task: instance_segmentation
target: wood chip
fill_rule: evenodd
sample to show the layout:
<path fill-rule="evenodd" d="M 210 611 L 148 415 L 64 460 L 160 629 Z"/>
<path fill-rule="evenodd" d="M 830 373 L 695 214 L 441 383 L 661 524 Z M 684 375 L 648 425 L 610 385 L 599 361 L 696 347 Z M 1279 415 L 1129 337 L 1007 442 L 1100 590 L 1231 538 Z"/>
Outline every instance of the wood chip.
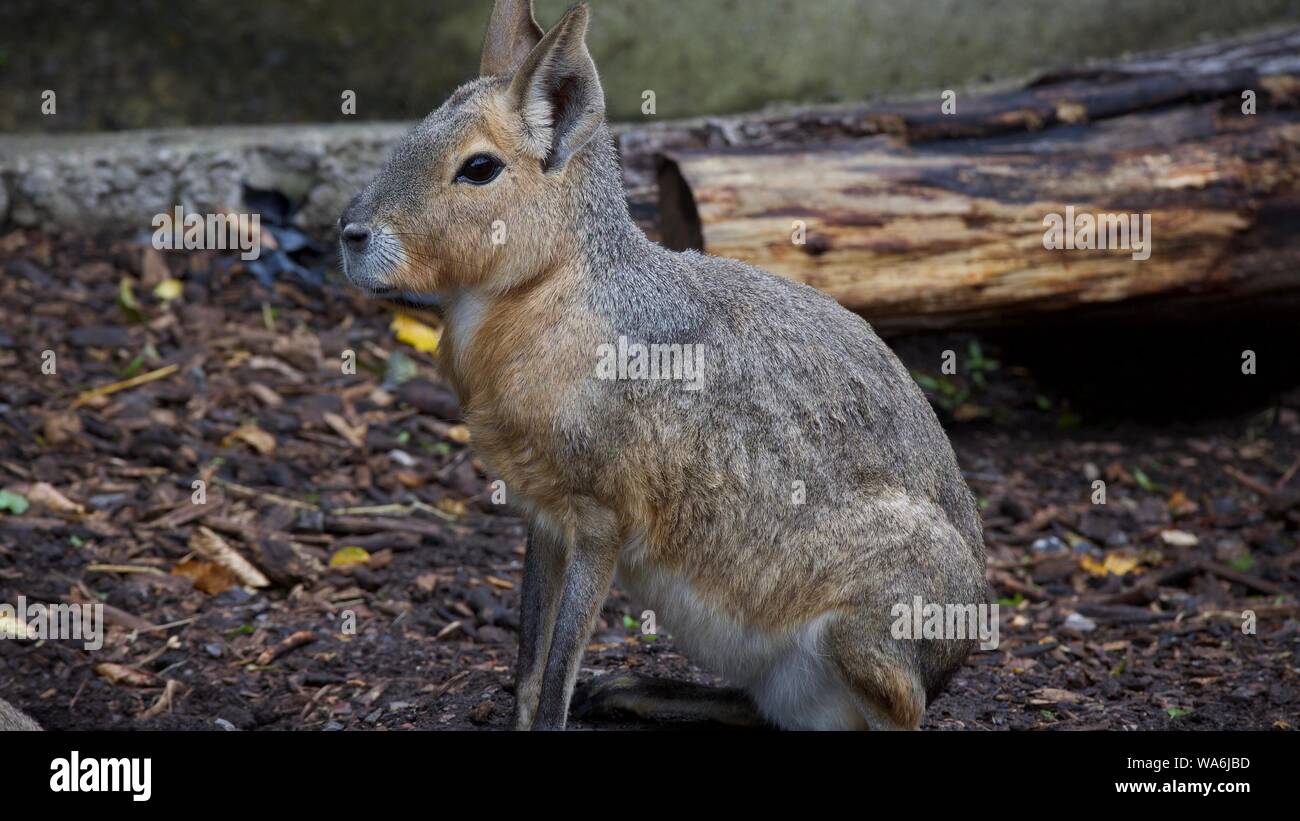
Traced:
<path fill-rule="evenodd" d="M 268 666 L 276 659 L 297 648 L 315 641 L 317 637 L 313 631 L 303 630 L 294 633 L 261 653 L 256 660 L 257 666 Z"/>
<path fill-rule="evenodd" d="M 171 375 L 179 370 L 179 364 L 172 364 L 138 376 L 93 389 L 82 393 L 72 404 L 71 408 L 77 408 L 93 402 L 98 399 L 123 390 L 139 386 Z"/>

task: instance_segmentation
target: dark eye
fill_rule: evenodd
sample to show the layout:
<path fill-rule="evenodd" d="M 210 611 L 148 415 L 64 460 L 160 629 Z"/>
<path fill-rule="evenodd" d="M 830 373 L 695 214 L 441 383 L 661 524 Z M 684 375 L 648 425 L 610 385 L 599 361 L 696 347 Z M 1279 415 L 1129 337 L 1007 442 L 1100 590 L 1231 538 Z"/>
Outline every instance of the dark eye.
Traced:
<path fill-rule="evenodd" d="M 504 166 L 498 159 L 486 154 L 479 154 L 471 157 L 462 165 L 456 177 L 456 181 L 463 181 L 478 185 L 482 185 L 490 182 L 496 178 Z"/>

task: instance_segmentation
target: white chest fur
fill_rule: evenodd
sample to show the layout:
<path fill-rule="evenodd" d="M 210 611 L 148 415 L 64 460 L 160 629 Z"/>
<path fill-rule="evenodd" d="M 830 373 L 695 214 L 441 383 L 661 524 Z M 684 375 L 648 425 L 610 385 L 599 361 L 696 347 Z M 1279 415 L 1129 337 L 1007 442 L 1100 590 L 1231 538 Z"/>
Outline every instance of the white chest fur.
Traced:
<path fill-rule="evenodd" d="M 448 298 L 447 323 L 447 331 L 451 337 L 455 359 L 454 366 L 458 372 L 462 371 L 472 349 L 476 334 L 486 312 L 487 302 L 482 296 L 473 291 L 463 289 L 455 292 Z"/>

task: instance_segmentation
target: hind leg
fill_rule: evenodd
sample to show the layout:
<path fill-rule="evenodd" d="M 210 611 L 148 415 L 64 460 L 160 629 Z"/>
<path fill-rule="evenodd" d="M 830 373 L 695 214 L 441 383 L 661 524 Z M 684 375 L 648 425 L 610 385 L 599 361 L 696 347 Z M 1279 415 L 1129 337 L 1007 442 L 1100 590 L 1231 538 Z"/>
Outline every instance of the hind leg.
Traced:
<path fill-rule="evenodd" d="M 861 628 L 856 620 L 837 615 L 819 618 L 805 626 L 787 651 L 775 659 L 762 677 L 750 683 L 749 689 L 762 714 L 776 726 L 791 730 L 892 730 L 917 729 L 925 707 L 925 691 L 913 670 L 907 647 L 893 646 L 890 634 Z"/>
<path fill-rule="evenodd" d="M 825 637 L 828 653 L 867 727 L 874 730 L 918 730 L 927 704 L 926 687 L 918 669 L 918 656 L 926 650 L 917 643 L 893 638 L 883 624 L 873 619 L 848 617 L 831 626 Z"/>

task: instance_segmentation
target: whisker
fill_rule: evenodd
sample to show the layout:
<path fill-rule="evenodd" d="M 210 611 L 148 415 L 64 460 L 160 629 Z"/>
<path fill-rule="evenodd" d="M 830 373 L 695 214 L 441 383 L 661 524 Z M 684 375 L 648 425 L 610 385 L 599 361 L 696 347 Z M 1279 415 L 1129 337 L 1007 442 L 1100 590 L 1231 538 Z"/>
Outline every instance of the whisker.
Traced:
<path fill-rule="evenodd" d="M 393 250 L 384 245 L 384 251 L 394 250 L 394 253 L 401 255 L 404 261 L 417 261 L 426 263 L 432 260 L 445 262 L 464 267 L 473 267 L 469 262 L 455 258 L 436 254 L 417 249 L 413 249 L 403 245 L 399 246 L 393 246 Z"/>

